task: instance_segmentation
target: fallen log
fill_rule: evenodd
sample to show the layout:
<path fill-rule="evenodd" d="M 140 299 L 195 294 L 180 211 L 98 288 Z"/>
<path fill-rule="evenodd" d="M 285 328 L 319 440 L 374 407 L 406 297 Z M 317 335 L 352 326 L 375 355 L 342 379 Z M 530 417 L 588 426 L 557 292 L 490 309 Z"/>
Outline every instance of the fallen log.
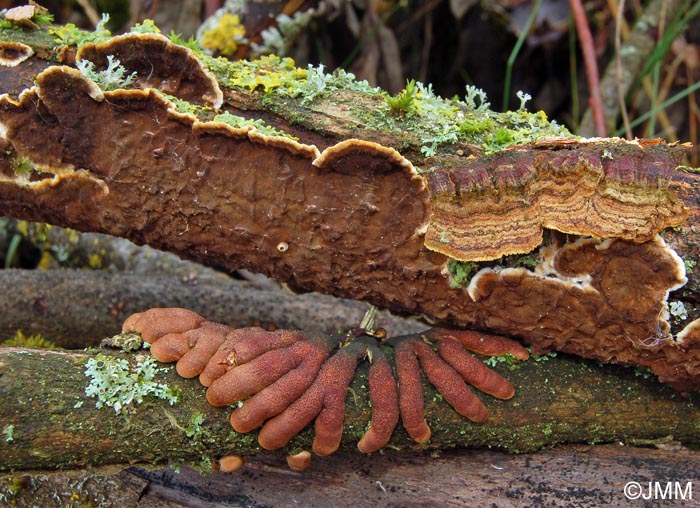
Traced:
<path fill-rule="evenodd" d="M 244 469 L 234 474 L 219 472 L 205 476 L 190 468 L 159 470 L 136 466 L 125 469 L 103 468 L 77 474 L 73 471 L 46 472 L 40 475 L 21 472 L 0 476 L 0 483 L 15 487 L 13 494 L 7 488 L 6 499 L 20 506 L 67 504 L 78 498 L 113 506 L 183 506 L 200 508 L 218 506 L 234 507 L 302 505 L 311 508 L 322 508 L 331 504 L 339 508 L 372 508 L 379 505 L 400 506 L 473 506 L 480 505 L 513 508 L 546 502 L 548 506 L 597 508 L 603 503 L 619 506 L 632 506 L 642 499 L 654 499 L 654 489 L 659 486 L 658 500 L 665 491 L 664 501 L 675 506 L 693 506 L 697 498 L 697 453 L 684 450 L 666 450 L 608 445 L 604 446 L 567 446 L 532 454 L 515 455 L 483 450 L 451 450 L 443 452 L 404 453 L 393 451 L 370 457 L 344 452 L 314 463 L 304 472 L 289 471 L 282 457 L 256 457 L 248 461 Z"/>
<path fill-rule="evenodd" d="M 1 470 L 57 469 L 132 463 L 197 463 L 205 467 L 225 455 L 264 454 L 256 440 L 256 432 L 241 434 L 232 431 L 227 417 L 230 408 L 213 408 L 205 401 L 203 388 L 197 381 L 181 379 L 169 365 L 154 375 L 153 382 L 166 385 L 172 393 L 180 393 L 179 402 L 172 405 L 167 401 L 146 394 L 140 406 L 125 405 L 118 414 L 113 407 L 96 408 L 97 399 L 86 396 L 86 389 L 92 378 L 86 376 L 87 362 L 97 356 L 90 352 L 46 351 L 4 348 L 0 350 L 0 427 L 3 433 Z M 495 368 L 519 387 L 515 397 L 507 402 L 485 397 L 491 416 L 485 424 L 473 424 L 461 417 L 428 385 L 424 386 L 428 421 L 434 434 L 428 444 L 416 445 L 401 428 L 394 432 L 389 448 L 410 450 L 473 446 L 495 448 L 516 452 L 525 452 L 561 443 L 631 442 L 671 437 L 682 443 L 700 443 L 700 402 L 698 393 L 687 398 L 633 369 L 608 366 L 558 356 L 548 361 L 527 361 L 514 364 L 498 363 Z M 356 376 L 347 397 L 343 449 L 354 450 L 369 421 L 369 401 L 364 386 L 367 382 L 366 371 Z M 285 448 L 287 454 L 309 449 L 313 431 L 307 428 Z M 108 365 L 115 360 L 125 359 L 133 366 L 145 355 L 103 352 L 98 359 Z"/>
<path fill-rule="evenodd" d="M 98 345 L 102 339 L 120 333 L 123 320 L 131 314 L 155 307 L 183 307 L 191 309 L 215 321 L 239 328 L 260 322 L 283 328 L 326 333 L 357 326 L 368 306 L 362 302 L 339 299 L 316 293 L 297 295 L 283 289 L 262 289 L 252 283 L 223 276 L 214 277 L 190 270 L 183 276 L 154 273 L 128 273 L 81 270 L 16 270 L 0 270 L 0 285 L 14 290 L 0 294 L 0 342 L 15 335 L 18 330 L 25 335 L 41 335 L 64 349 L 79 349 Z M 406 320 L 382 311 L 377 322 L 394 336 L 424 330 L 428 326 L 415 320 Z"/>

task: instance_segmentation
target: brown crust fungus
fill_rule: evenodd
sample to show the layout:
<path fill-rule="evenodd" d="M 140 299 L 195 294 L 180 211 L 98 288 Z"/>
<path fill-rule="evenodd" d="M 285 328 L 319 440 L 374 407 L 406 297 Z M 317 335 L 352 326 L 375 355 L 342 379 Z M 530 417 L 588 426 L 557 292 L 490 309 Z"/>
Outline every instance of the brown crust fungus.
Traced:
<path fill-rule="evenodd" d="M 11 67 L 17 66 L 32 56 L 34 53 L 33 49 L 29 46 L 25 44 L 17 42 L 0 41 L 0 65 Z"/>
<path fill-rule="evenodd" d="M 204 105 L 217 109 L 223 104 L 223 95 L 216 78 L 200 61 L 190 49 L 174 44 L 166 37 L 160 34 L 148 33 L 131 33 L 115 37 L 104 43 L 97 44 L 91 43 L 84 45 L 77 51 L 76 60 L 88 60 L 94 63 L 99 70 L 108 66 L 108 56 L 113 56 L 130 72 L 136 72 L 136 81 L 142 88 L 155 88 L 193 104 Z"/>

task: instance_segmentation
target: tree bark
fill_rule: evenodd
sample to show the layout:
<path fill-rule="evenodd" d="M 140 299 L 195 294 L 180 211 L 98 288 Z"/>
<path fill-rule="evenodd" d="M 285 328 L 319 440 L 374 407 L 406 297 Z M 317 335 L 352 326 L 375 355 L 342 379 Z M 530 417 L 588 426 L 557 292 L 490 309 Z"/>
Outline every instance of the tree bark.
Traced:
<path fill-rule="evenodd" d="M 0 342 L 12 336 L 19 330 L 26 335 L 39 334 L 65 349 L 77 349 L 98 345 L 102 339 L 120 333 L 123 320 L 131 314 L 155 307 L 181 307 L 190 309 L 213 321 L 239 328 L 258 322 L 273 324 L 280 328 L 304 330 L 308 332 L 331 333 L 339 329 L 349 329 L 359 324 L 368 306 L 362 302 L 340 299 L 316 293 L 296 295 L 284 289 L 259 288 L 255 283 L 233 279 L 222 274 L 215 277 L 192 264 L 186 276 L 152 273 L 110 272 L 71 269 L 53 270 L 0 270 L 0 285 L 14 289 L 0 294 Z M 395 335 L 402 335 L 426 329 L 427 325 L 415 320 L 403 319 L 381 311 L 377 324 Z"/>
<path fill-rule="evenodd" d="M 69 468 L 131 463 L 198 463 L 228 455 L 248 455 L 262 453 L 254 433 L 238 434 L 232 431 L 227 418 L 229 408 L 211 408 L 204 397 L 204 389 L 197 381 L 180 378 L 170 366 L 156 380 L 181 391 L 181 402 L 171 406 L 166 401 L 147 397 L 141 406 L 127 407 L 119 415 L 110 407 L 96 408 L 95 400 L 84 395 L 89 380 L 84 373 L 86 360 L 94 357 L 93 353 L 45 351 L 5 348 L 0 351 L 0 408 L 0 427 L 4 433 L 0 466 L 2 470 Z M 454 412 L 429 385 L 424 387 L 428 422 L 434 432 L 431 441 L 422 447 L 409 440 L 402 428 L 396 430 L 388 447 L 408 450 L 473 446 L 497 448 L 515 452 L 525 452 L 561 443 L 632 442 L 670 436 L 683 443 L 700 443 L 700 395 L 685 397 L 632 369 L 597 365 L 563 357 L 546 361 L 531 360 L 507 367 L 500 363 L 496 368 L 519 388 L 514 399 L 505 402 L 482 396 L 491 413 L 485 424 L 472 424 Z M 365 431 L 370 411 L 366 390 L 367 374 L 360 370 L 348 393 L 342 449 L 352 450 Z M 307 429 L 291 441 L 286 449 L 289 453 L 310 448 L 312 429 Z M 198 412 L 205 416 L 203 424 L 193 427 L 192 418 Z M 106 353 L 135 362 L 135 354 Z"/>

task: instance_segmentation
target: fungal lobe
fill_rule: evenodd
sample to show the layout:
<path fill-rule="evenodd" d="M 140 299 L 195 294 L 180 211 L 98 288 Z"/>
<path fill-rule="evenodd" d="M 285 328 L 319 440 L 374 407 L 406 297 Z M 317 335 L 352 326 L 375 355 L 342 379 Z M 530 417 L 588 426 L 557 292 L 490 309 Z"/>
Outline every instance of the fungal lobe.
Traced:
<path fill-rule="evenodd" d="M 685 145 L 671 146 L 611 139 L 597 142 L 579 142 L 553 146 L 542 143 L 535 146 L 515 147 L 491 155 L 454 162 L 454 158 L 433 158 L 427 162 L 432 169 L 427 176 L 431 197 L 432 216 L 425 241 L 428 248 L 462 261 L 483 261 L 497 259 L 505 255 L 529 253 L 543 242 L 543 230 L 550 229 L 569 234 L 607 238 L 619 238 L 639 243 L 650 240 L 664 228 L 682 224 L 688 214 L 684 206 L 669 188 L 673 172 L 688 149 Z"/>

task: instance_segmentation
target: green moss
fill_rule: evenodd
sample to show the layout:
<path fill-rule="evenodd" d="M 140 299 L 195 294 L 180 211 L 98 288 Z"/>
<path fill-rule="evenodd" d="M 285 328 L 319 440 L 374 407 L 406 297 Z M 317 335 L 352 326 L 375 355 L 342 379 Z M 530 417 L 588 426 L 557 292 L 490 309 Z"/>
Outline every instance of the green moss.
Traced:
<path fill-rule="evenodd" d="M 385 100 L 390 109 L 391 112 L 395 114 L 410 114 L 416 109 L 416 84 L 414 79 L 407 82 L 407 83 L 405 88 L 401 92 L 394 96 L 387 96 Z"/>
<path fill-rule="evenodd" d="M 186 40 L 182 38 L 182 35 L 171 31 L 168 35 L 169 40 L 174 44 L 188 48 L 199 56 L 203 56 L 202 50 L 194 36 L 191 36 Z"/>
<path fill-rule="evenodd" d="M 202 423 L 204 422 L 205 418 L 204 414 L 196 410 L 191 416 L 189 424 L 185 429 L 185 434 L 189 437 L 195 439 L 200 438 L 203 434 Z"/>
<path fill-rule="evenodd" d="M 491 119 L 470 114 L 459 126 L 460 135 L 467 137 L 471 137 L 483 135 L 491 130 L 495 127 L 495 122 Z"/>
<path fill-rule="evenodd" d="M 454 288 L 467 287 L 471 279 L 479 269 L 478 263 L 469 261 L 462 261 L 452 260 L 448 262 L 447 267 L 450 277 L 449 285 Z"/>
<path fill-rule="evenodd" d="M 15 173 L 19 176 L 28 177 L 35 171 L 35 167 L 33 163 L 29 157 L 23 156 L 17 156 L 12 159 L 12 168 Z"/>
<path fill-rule="evenodd" d="M 24 347 L 38 349 L 57 349 L 56 344 L 52 341 L 46 339 L 40 334 L 26 335 L 19 329 L 12 338 L 3 341 L 0 346 L 13 347 Z"/>

